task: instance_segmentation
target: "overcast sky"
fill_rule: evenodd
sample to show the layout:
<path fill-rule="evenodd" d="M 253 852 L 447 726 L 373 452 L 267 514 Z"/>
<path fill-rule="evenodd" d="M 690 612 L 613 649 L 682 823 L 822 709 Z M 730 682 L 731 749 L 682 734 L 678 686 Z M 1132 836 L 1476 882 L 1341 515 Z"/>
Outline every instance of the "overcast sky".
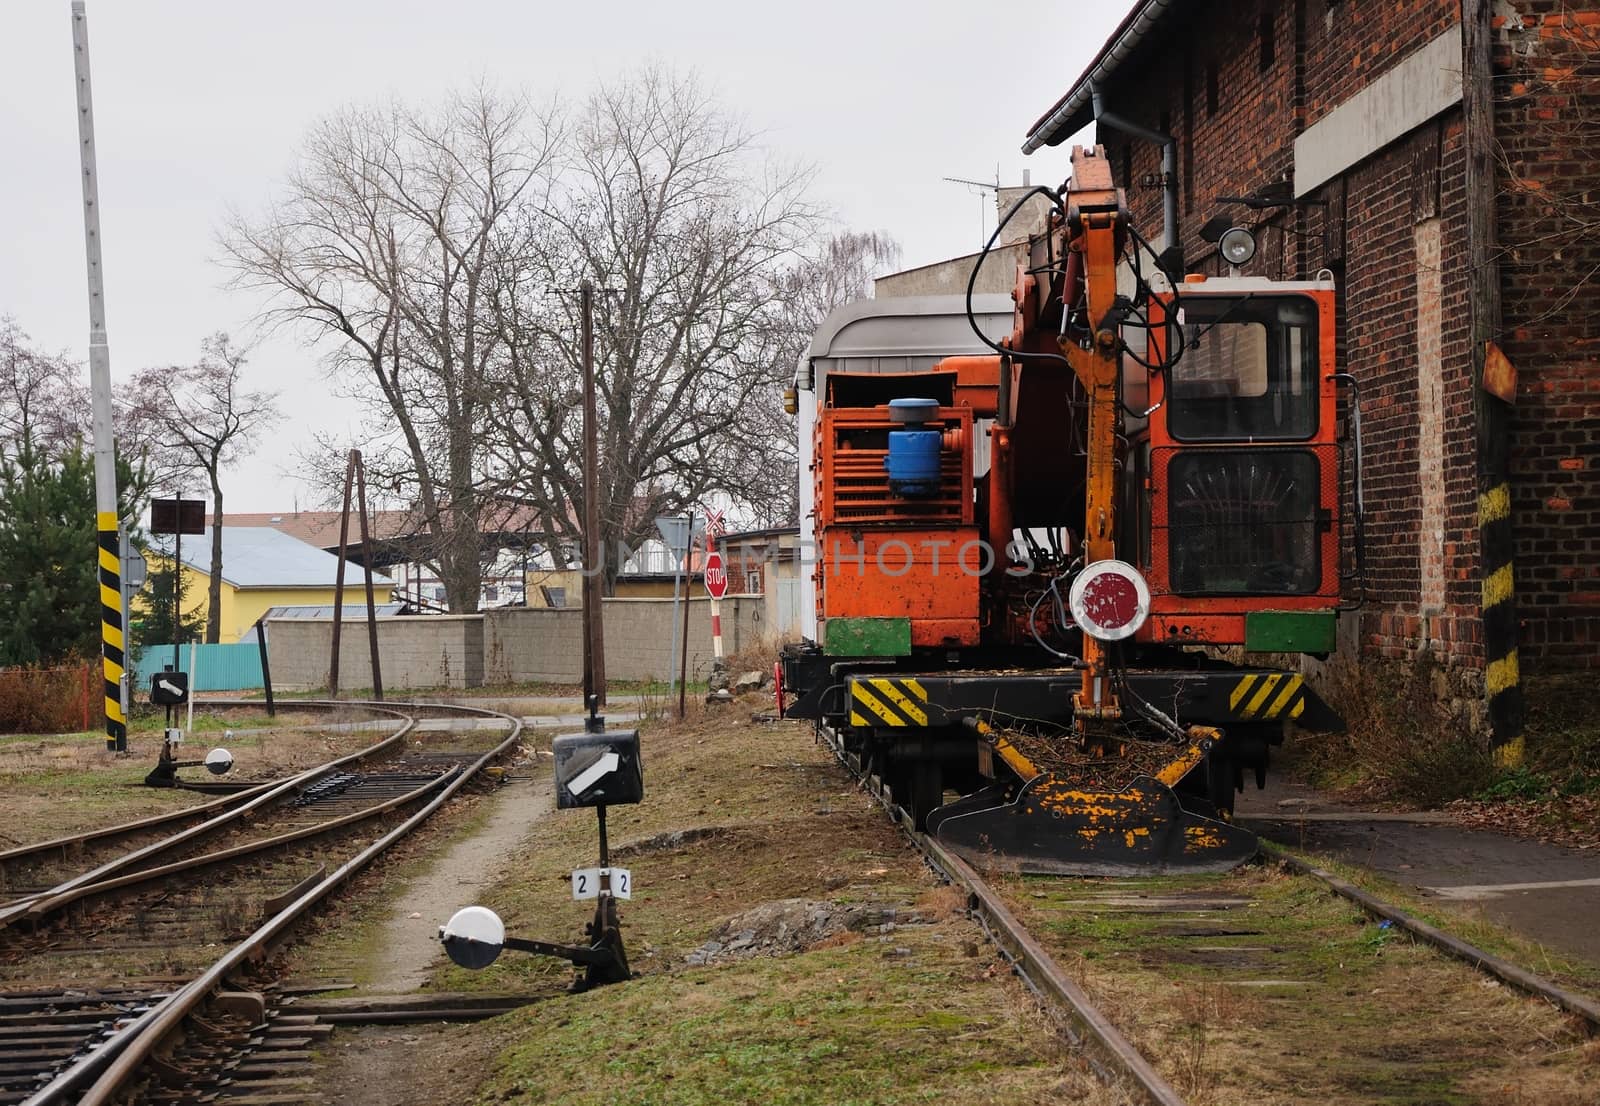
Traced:
<path fill-rule="evenodd" d="M 425 101 L 475 79 L 576 100 L 594 83 L 656 60 L 696 71 L 757 129 L 774 152 L 816 164 L 815 196 L 848 228 L 885 230 L 901 242 L 907 268 L 980 247 L 980 196 L 941 177 L 1017 182 L 1028 167 L 1035 182 L 1057 183 L 1067 172 L 1067 146 L 1024 158 L 1019 149 L 1025 129 L 1068 87 L 1129 8 L 1129 0 L 1064 0 L 1038 7 L 929 0 L 816 0 L 795 6 L 692 0 L 662 3 L 557 4 L 523 0 L 276 0 L 268 5 L 189 0 L 88 0 L 113 377 L 147 366 L 195 359 L 202 337 L 218 329 L 249 337 L 260 304 L 249 294 L 224 290 L 213 241 L 228 207 L 255 210 L 274 193 L 311 122 L 342 104 L 393 96 Z M 0 305 L 40 346 L 87 358 L 87 320 L 69 0 L 3 0 L 0 11 Z M 288 421 L 224 483 L 229 511 L 289 510 L 309 493 L 286 473 L 312 430 L 355 433 L 353 411 L 327 395 L 315 350 L 282 332 L 262 337 L 251 367 L 253 383 L 281 390 Z"/>

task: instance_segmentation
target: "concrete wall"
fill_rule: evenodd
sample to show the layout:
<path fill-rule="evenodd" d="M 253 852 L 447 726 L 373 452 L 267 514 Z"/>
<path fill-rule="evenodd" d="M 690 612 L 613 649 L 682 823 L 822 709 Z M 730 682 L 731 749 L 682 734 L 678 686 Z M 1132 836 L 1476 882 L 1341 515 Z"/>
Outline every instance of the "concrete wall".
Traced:
<path fill-rule="evenodd" d="M 485 671 L 490 682 L 580 682 L 582 675 L 582 611 L 554 611 L 507 608 L 484 613 Z M 607 681 L 668 680 L 674 666 L 671 649 L 673 603 L 670 599 L 611 598 L 603 603 Z M 721 617 L 726 656 L 763 644 L 766 617 L 764 601 L 758 596 L 725 599 Z M 711 666 L 710 600 L 702 596 L 689 601 L 688 669 L 691 679 L 704 678 Z"/>
<path fill-rule="evenodd" d="M 582 681 L 583 615 L 582 608 L 538 609 L 504 608 L 483 613 L 486 680 L 494 684 L 531 682 L 576 684 Z M 612 655 L 607 632 L 607 656 Z"/>
<path fill-rule="evenodd" d="M 385 689 L 399 690 L 530 682 L 576 684 L 582 679 L 582 610 L 503 608 L 466 616 L 411 616 L 379 620 L 379 641 Z M 603 601 L 608 681 L 666 680 L 671 672 L 671 599 L 608 599 Z M 332 620 L 288 619 L 268 622 L 269 658 L 275 687 L 290 690 L 326 687 Z M 765 641 L 767 611 L 762 597 L 725 599 L 721 618 L 726 655 L 760 647 Z M 344 623 L 341 640 L 340 685 L 347 689 L 371 687 L 365 620 Z M 688 669 L 692 680 L 705 677 L 711 666 L 710 600 L 700 596 L 689 603 Z"/>
<path fill-rule="evenodd" d="M 481 686 L 483 682 L 484 632 L 482 615 L 436 615 L 386 618 L 378 620 L 380 659 L 385 689 Z M 268 621 L 268 650 L 273 687 L 291 691 L 325 687 L 328 683 L 332 620 L 328 619 L 274 619 Z M 340 685 L 344 690 L 372 687 L 366 620 L 345 620 L 341 628 Z"/>
<path fill-rule="evenodd" d="M 874 299 L 930 295 L 965 295 L 973 266 L 979 257 L 977 253 L 879 277 L 874 282 Z M 1015 285 L 1016 263 L 1025 256 L 1025 245 L 996 246 L 984 261 L 973 294 L 1009 294 Z"/>

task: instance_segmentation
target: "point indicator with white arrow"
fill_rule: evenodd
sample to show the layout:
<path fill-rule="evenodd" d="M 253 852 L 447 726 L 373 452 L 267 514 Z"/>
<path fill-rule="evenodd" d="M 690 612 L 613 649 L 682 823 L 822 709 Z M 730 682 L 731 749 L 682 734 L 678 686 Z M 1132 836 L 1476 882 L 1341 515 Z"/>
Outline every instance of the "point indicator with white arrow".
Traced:
<path fill-rule="evenodd" d="M 620 756 L 613 750 L 609 750 L 604 753 L 591 765 L 571 781 L 568 786 L 569 791 L 576 797 L 587 792 L 605 776 L 615 771 L 620 763 Z"/>

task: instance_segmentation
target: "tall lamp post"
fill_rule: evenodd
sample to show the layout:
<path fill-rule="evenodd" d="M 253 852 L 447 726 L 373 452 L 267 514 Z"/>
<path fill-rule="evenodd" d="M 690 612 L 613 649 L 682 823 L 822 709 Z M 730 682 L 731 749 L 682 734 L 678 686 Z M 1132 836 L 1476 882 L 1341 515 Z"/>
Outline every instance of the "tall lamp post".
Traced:
<path fill-rule="evenodd" d="M 119 527 L 108 342 L 105 321 L 103 272 L 86 9 L 84 0 L 72 0 L 71 13 L 75 60 L 90 328 L 89 347 L 93 449 L 96 497 L 98 575 L 101 601 L 101 635 L 106 749 L 111 752 L 127 752 L 127 731 L 124 697 L 126 620 L 121 575 L 122 534 Z"/>

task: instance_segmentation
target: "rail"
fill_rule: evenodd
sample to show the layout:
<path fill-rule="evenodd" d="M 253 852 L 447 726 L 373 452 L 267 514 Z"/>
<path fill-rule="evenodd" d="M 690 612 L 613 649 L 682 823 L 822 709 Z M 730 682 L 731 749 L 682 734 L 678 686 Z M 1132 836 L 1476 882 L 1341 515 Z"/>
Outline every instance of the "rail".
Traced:
<path fill-rule="evenodd" d="M 926 861 L 941 876 L 967 893 L 969 909 L 1004 957 L 1026 984 L 1066 1018 L 1070 1037 L 1092 1058 L 1099 1057 L 1092 1065 L 1105 1082 L 1126 1084 L 1155 1106 L 1187 1106 L 1184 1099 L 1115 1026 L 1024 927 L 989 884 L 963 860 L 944 849 L 929 836 L 916 830 L 912 818 L 888 795 L 881 783 L 863 771 L 859 758 L 845 750 L 825 725 L 821 731 L 837 759 L 880 803 Z"/>
<path fill-rule="evenodd" d="M 1073 1042 L 1083 1045 L 1092 1067 L 1110 1084 L 1120 1083 L 1160 1106 L 1183 1106 L 1182 1097 L 1102 1014 L 1079 985 L 1068 978 L 995 892 L 967 862 L 943 849 L 937 841 L 917 831 L 909 814 L 897 804 L 882 782 L 863 771 L 861 759 L 845 749 L 831 730 L 823 726 L 821 733 L 837 759 L 885 809 L 936 873 L 967 892 L 969 910 L 1023 981 L 1065 1015 Z M 1600 1002 L 1572 991 L 1421 920 L 1306 859 L 1263 840 L 1262 854 L 1297 874 L 1314 879 L 1374 917 L 1389 921 L 1413 937 L 1493 978 L 1549 1003 L 1585 1022 L 1591 1033 L 1600 1028 Z"/>
<path fill-rule="evenodd" d="M 39 914 L 34 908 L 37 903 L 65 896 L 74 891 L 112 879 L 132 866 L 158 857 L 192 841 L 211 834 L 294 791 L 349 765 L 400 745 L 415 726 L 416 719 L 384 705 L 316 700 L 303 704 L 317 708 L 337 709 L 354 705 L 388 714 L 403 721 L 396 730 L 380 742 L 310 769 L 265 788 L 237 805 L 227 807 L 211 818 L 150 844 L 123 854 L 37 894 L 24 897 L 0 907 L 0 930 L 15 925 L 25 919 L 37 920 Z M 78 836 L 91 839 L 109 832 L 104 830 Z M 74 839 L 62 838 L 48 844 L 54 848 Z"/>
<path fill-rule="evenodd" d="M 1390 921 L 1415 937 L 1497 979 L 1527 993 L 1544 999 L 1587 1022 L 1592 1032 L 1600 1027 L 1600 1002 L 1567 990 L 1551 981 L 1492 954 L 1425 922 L 1361 889 L 1348 881 L 1272 843 L 1264 841 L 1260 844 L 1264 853 L 1297 873 L 1316 879 L 1372 916 Z"/>
<path fill-rule="evenodd" d="M 505 739 L 457 772 L 423 807 L 332 872 L 300 890 L 297 897 L 242 941 L 232 947 L 200 975 L 157 1002 L 26 1100 L 24 1106 L 44 1106 L 67 1101 L 81 1091 L 80 1106 L 108 1103 L 139 1070 L 155 1048 L 224 983 L 228 975 L 247 962 L 264 958 L 303 915 L 425 822 L 486 766 L 515 747 L 524 729 L 520 719 L 484 708 L 426 702 L 378 704 L 343 701 L 340 706 L 400 707 L 411 710 L 446 710 L 500 719 L 511 727 Z M 417 723 L 414 716 L 407 720 L 406 732 Z"/>

